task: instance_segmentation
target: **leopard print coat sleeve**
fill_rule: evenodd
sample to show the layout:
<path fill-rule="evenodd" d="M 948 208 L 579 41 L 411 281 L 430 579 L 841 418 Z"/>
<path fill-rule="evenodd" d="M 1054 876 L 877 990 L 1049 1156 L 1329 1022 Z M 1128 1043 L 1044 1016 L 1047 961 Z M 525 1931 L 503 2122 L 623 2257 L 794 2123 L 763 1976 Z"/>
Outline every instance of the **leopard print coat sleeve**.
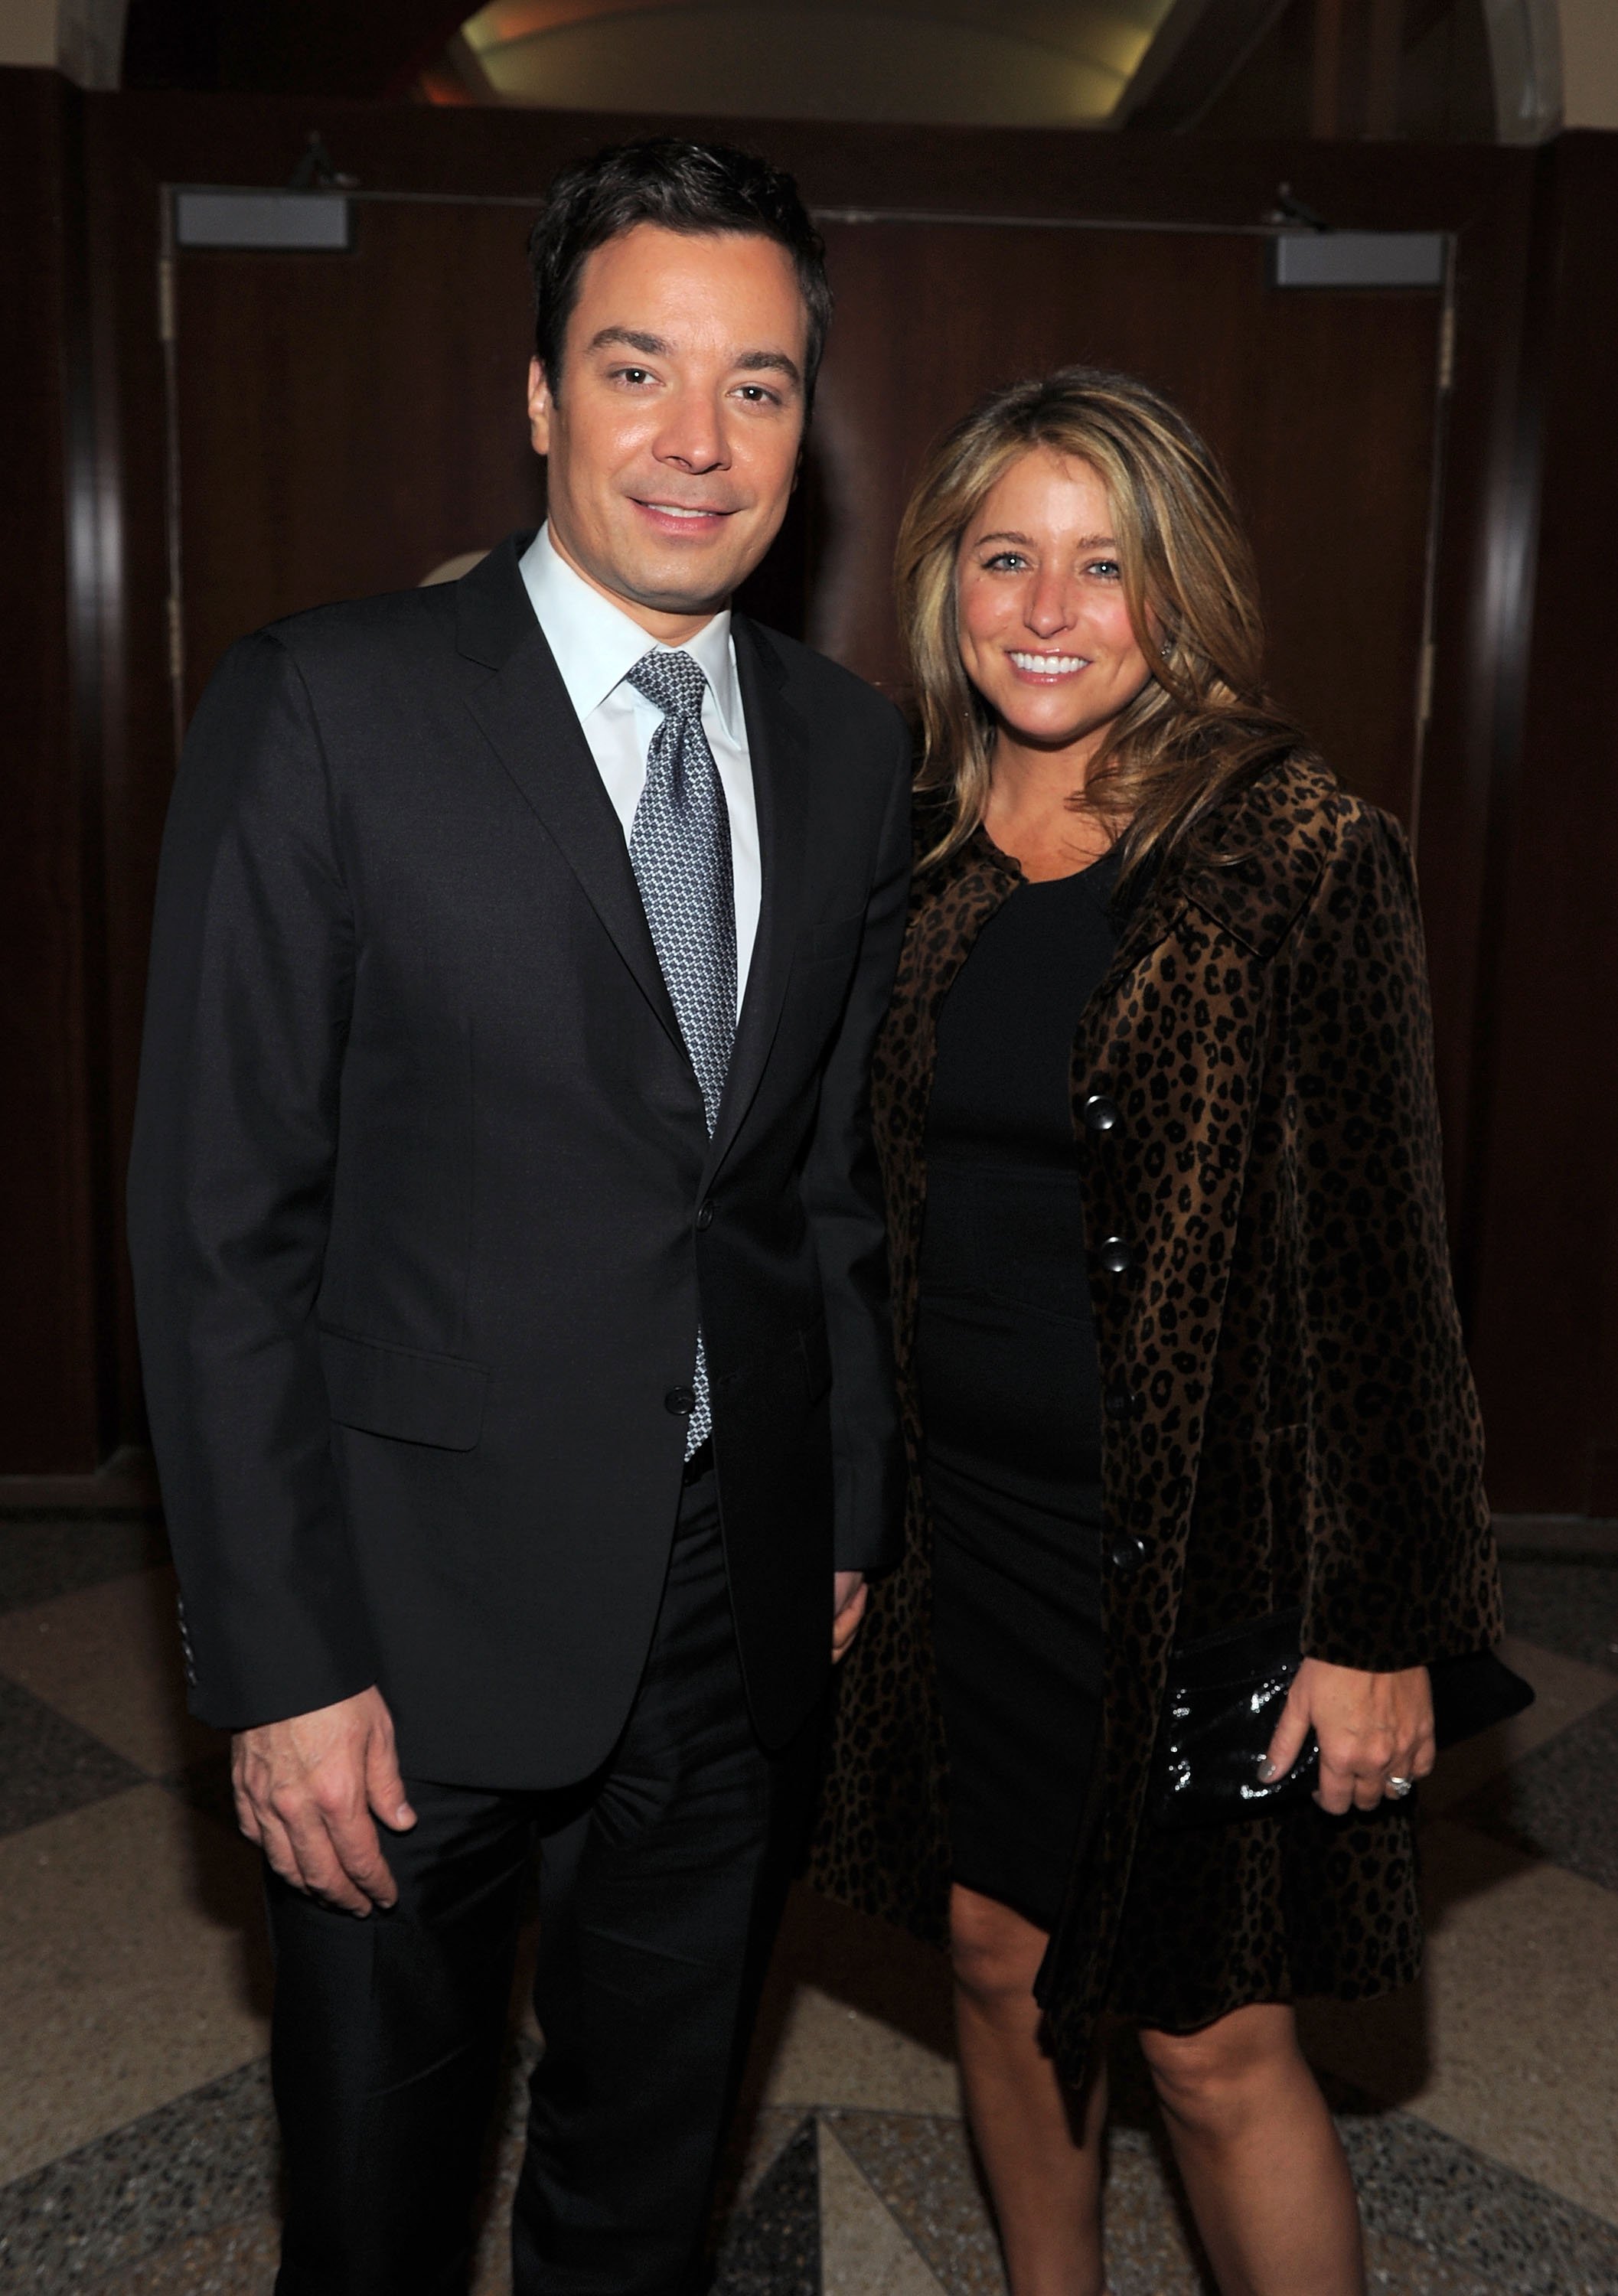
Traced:
<path fill-rule="evenodd" d="M 1347 1665 L 1391 1669 L 1486 1645 L 1500 1634 L 1498 1571 L 1482 1488 L 1482 1437 L 1452 1296 L 1445 1238 L 1424 950 L 1409 852 L 1397 824 L 1344 792 L 1322 766 L 1296 758 L 1228 801 L 1206 859 L 1165 867 L 1136 912 L 1080 1027 L 1072 1073 L 1104 1398 L 1105 1674 L 1101 1752 L 1074 1868 L 1039 1988 L 1061 2063 L 1078 2079 L 1104 2008 L 1183 2032 L 1251 2001 L 1372 1996 L 1415 1976 L 1423 1948 L 1408 1809 L 1332 1820 L 1308 1804 L 1205 1832 L 1161 1833 L 1142 1823 L 1148 1774 L 1170 1652 L 1177 1643 L 1302 1603 L 1305 1651 Z M 831 1894 L 941 1942 L 948 1902 L 947 1759 L 931 1653 L 930 1551 L 911 1354 L 925 1177 L 922 1151 L 939 1009 L 978 931 L 1018 882 L 1014 868 L 981 836 L 918 880 L 895 996 L 873 1069 L 874 1109 L 887 1193 L 899 1374 L 910 1468 L 905 1561 L 879 1586 L 839 1685 L 832 1767 L 814 1849 L 813 1875 Z"/>

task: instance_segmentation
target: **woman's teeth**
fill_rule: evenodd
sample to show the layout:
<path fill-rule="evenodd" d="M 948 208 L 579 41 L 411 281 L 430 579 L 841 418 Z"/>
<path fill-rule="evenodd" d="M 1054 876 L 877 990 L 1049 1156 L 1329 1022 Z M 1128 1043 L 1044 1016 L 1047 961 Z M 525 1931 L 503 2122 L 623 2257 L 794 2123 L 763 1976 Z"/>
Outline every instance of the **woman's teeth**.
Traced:
<path fill-rule="evenodd" d="M 1051 676 L 1072 675 L 1088 666 L 1087 658 L 1076 656 L 1035 653 L 1013 651 L 1009 657 L 1014 666 L 1025 673 Z"/>

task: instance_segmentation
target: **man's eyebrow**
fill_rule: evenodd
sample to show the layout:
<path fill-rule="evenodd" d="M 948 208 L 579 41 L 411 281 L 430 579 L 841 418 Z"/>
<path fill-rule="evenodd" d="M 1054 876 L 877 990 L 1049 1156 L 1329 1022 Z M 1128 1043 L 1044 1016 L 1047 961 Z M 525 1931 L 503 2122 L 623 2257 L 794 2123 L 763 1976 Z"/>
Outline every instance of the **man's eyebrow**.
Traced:
<path fill-rule="evenodd" d="M 782 373 L 795 385 L 801 385 L 801 377 L 797 363 L 786 353 L 778 349 L 760 348 L 741 354 L 734 363 L 737 369 L 744 372 L 774 371 Z"/>
<path fill-rule="evenodd" d="M 589 346 L 591 350 L 615 346 L 635 349 L 652 357 L 668 356 L 673 347 L 663 339 L 645 332 L 614 325 L 604 328 L 595 334 Z"/>

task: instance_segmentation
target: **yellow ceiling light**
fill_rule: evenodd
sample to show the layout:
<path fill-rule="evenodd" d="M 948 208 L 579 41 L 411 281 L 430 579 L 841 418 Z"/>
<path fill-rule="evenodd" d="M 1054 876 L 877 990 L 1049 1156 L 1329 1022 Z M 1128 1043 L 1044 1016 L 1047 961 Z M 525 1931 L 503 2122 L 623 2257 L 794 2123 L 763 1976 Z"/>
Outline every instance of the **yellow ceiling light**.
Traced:
<path fill-rule="evenodd" d="M 714 112 L 723 115 L 972 124 L 1103 126 L 1114 111 L 1173 0 L 494 0 L 463 25 L 463 35 L 497 101 L 554 108 Z"/>

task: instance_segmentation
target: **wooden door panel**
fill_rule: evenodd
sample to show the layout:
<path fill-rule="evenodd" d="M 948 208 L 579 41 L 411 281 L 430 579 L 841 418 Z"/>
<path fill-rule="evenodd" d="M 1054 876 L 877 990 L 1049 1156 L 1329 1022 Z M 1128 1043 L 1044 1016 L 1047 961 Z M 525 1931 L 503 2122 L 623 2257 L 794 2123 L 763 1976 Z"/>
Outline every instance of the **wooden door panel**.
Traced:
<path fill-rule="evenodd" d="M 1074 361 L 1134 372 L 1179 402 L 1226 462 L 1255 541 L 1270 630 L 1273 685 L 1353 787 L 1408 818 L 1411 805 L 1433 447 L 1439 301 L 1433 294 L 1279 292 L 1268 285 L 1266 241 L 1240 234 L 873 223 L 833 225 L 827 234 L 838 309 L 816 422 L 821 515 L 810 589 L 814 640 L 884 686 L 899 689 L 904 676 L 890 602 L 891 550 L 902 504 L 930 439 L 985 390 Z"/>
<path fill-rule="evenodd" d="M 1236 233 L 882 223 L 832 224 L 826 233 L 837 309 L 802 496 L 748 602 L 892 691 L 905 683 L 891 594 L 891 551 L 902 505 L 928 441 L 983 390 L 1075 360 L 1138 373 L 1176 398 L 1226 461 L 1254 537 L 1270 627 L 1272 683 L 1353 788 L 1410 818 L 1433 451 L 1438 298 L 1426 294 L 1283 292 L 1269 286 L 1265 239 Z M 356 201 L 354 250 L 341 256 L 188 251 L 178 259 L 177 394 L 186 710 L 226 646 L 242 632 L 307 604 L 413 583 L 436 563 L 543 515 L 543 472 L 529 449 L 521 396 L 529 347 L 522 208 L 487 201 Z"/>
<path fill-rule="evenodd" d="M 523 390 L 531 340 L 524 247 L 531 211 L 508 201 L 355 201 L 353 249 L 348 255 L 188 250 L 177 261 L 177 402 L 186 715 L 228 644 L 268 619 L 325 601 L 411 586 L 443 560 L 543 518 L 543 469 L 529 446 Z"/>

